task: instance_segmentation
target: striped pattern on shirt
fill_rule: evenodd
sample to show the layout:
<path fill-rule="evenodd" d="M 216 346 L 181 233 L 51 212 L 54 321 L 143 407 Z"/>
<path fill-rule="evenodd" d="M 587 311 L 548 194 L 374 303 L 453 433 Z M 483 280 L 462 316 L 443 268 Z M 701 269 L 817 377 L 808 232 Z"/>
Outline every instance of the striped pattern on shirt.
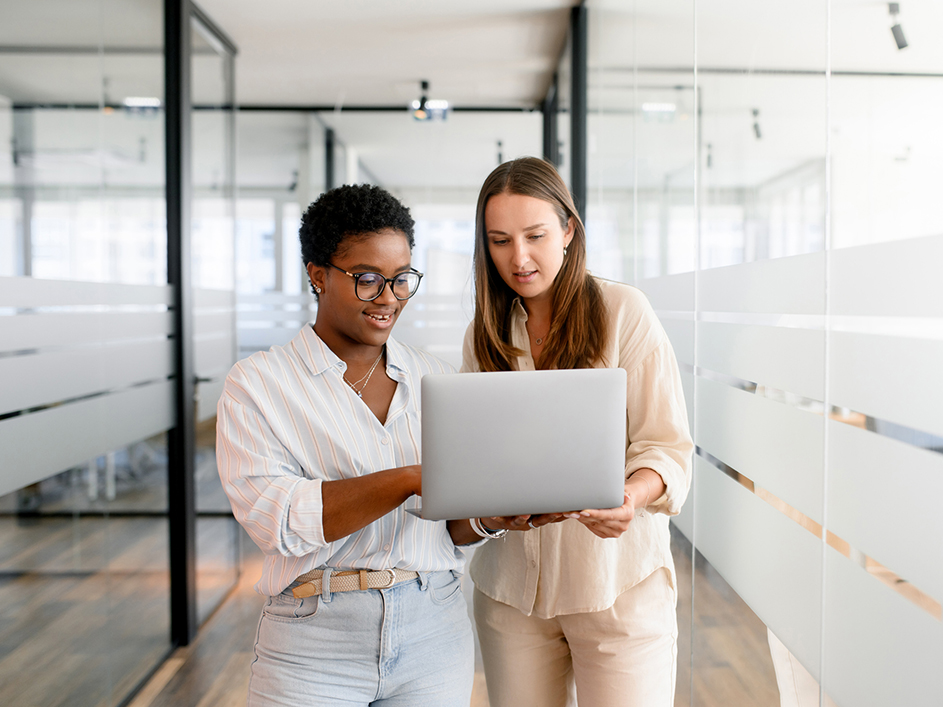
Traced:
<path fill-rule="evenodd" d="M 297 577 L 313 568 L 364 569 L 397 568 L 418 571 L 463 570 L 464 556 L 448 535 L 445 522 L 425 521 L 405 512 L 422 504 L 418 496 L 410 497 L 403 505 L 359 531 L 329 544 L 323 534 L 321 482 L 348 478 L 421 462 L 420 380 L 423 374 L 451 372 L 453 367 L 429 354 L 391 339 L 387 343 L 387 375 L 398 383 L 384 426 L 342 379 L 347 366 L 322 342 L 309 324 L 290 343 L 253 355 L 232 367 L 218 405 L 217 459 L 220 476 L 236 518 L 266 555 L 262 577 L 255 588 L 264 595 L 278 595 Z"/>

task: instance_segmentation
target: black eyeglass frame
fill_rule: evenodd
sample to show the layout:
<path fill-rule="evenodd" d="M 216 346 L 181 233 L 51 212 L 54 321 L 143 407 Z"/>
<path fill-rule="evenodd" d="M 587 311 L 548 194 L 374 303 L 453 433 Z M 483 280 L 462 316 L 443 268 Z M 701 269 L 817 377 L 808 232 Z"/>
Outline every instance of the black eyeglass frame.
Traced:
<path fill-rule="evenodd" d="M 382 273 L 372 272 L 351 273 L 337 266 L 332 263 L 328 262 L 328 265 L 353 278 L 355 289 L 355 294 L 360 301 L 368 302 L 373 301 L 381 296 L 388 285 L 394 297 L 400 301 L 406 301 L 417 293 L 419 285 L 424 274 L 412 268 L 399 274 L 392 278 L 387 278 L 383 277 Z M 359 291 L 359 282 L 361 277 L 367 275 L 376 275 L 383 279 L 384 281 L 382 286 L 374 297 L 366 299 L 360 296 Z M 398 277 L 407 273 L 411 273 L 418 276 L 415 290 L 411 294 L 404 298 L 398 296 L 393 288 L 393 284 Z"/>

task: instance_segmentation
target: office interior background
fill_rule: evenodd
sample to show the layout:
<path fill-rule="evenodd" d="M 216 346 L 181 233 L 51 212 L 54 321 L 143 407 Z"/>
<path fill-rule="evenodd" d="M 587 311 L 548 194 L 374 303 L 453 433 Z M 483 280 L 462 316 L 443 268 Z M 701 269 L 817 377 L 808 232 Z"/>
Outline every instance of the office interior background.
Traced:
<path fill-rule="evenodd" d="M 427 274 L 394 335 L 459 365 L 462 335 L 471 315 L 471 260 L 475 201 L 481 181 L 501 160 L 536 154 L 554 160 L 577 196 L 586 222 L 591 271 L 641 288 L 653 303 L 676 349 L 697 449 L 691 497 L 672 525 L 680 593 L 677 705 L 780 705 L 789 681 L 824 705 L 941 705 L 943 696 L 943 302 L 943 5 L 937 0 L 587 0 L 252 2 L 244 0 L 1 0 L 0 9 L 0 497 L 0 703 L 8 705 L 126 705 L 177 647 L 190 644 L 237 584 L 248 548 L 217 480 L 214 449 L 215 404 L 233 361 L 288 339 L 315 314 L 296 243 L 300 213 L 323 190 L 344 183 L 376 182 L 400 197 L 417 218 L 414 266 Z M 412 108 L 424 95 L 431 118 L 416 121 Z"/>

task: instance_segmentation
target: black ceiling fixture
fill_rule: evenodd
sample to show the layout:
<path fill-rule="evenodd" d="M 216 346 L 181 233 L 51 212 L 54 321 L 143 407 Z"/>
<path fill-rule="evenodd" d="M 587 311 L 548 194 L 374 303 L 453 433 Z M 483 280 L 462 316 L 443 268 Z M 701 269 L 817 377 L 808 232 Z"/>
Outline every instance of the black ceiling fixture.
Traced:
<path fill-rule="evenodd" d="M 898 50 L 902 50 L 908 46 L 908 43 L 905 37 L 901 26 L 897 19 L 897 16 L 900 11 L 900 3 L 893 2 L 895 3 L 888 3 L 889 13 L 891 16 L 894 23 L 891 28 L 892 34 L 896 43 Z"/>

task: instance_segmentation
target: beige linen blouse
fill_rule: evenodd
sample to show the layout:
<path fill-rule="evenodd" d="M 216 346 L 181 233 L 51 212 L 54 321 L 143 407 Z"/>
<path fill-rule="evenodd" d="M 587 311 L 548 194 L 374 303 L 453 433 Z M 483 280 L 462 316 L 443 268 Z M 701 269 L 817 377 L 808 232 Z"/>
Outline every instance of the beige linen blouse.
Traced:
<path fill-rule="evenodd" d="M 611 327 L 606 347 L 607 366 L 616 363 L 628 372 L 626 476 L 641 468 L 651 468 L 661 475 L 668 490 L 635 516 L 627 531 L 618 539 L 599 539 L 574 519 L 523 532 L 510 532 L 501 540 L 491 540 L 477 549 L 470 565 L 470 575 L 477 588 L 489 597 L 540 618 L 603 610 L 611 607 L 619 595 L 663 566 L 669 570 L 673 587 L 675 580 L 667 517 L 679 513 L 691 484 L 691 457 L 693 449 L 678 368 L 671 344 L 644 294 L 634 287 L 597 278 L 610 314 Z M 516 370 L 535 370 L 525 325 L 527 315 L 519 299 L 512 304 L 511 344 L 527 353 L 512 363 Z M 480 370 L 474 353 L 472 327 L 468 326 L 463 347 L 463 372 Z"/>

